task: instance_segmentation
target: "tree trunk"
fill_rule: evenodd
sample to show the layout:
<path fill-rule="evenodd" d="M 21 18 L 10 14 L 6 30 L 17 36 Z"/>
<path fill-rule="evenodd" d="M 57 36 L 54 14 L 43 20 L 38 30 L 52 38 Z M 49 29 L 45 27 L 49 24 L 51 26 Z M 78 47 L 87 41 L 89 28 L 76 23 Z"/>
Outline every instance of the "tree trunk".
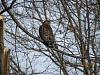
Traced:
<path fill-rule="evenodd" d="M 3 18 L 4 17 L 0 16 L 0 75 L 3 75 L 3 53 L 4 47 L 3 34 Z"/>

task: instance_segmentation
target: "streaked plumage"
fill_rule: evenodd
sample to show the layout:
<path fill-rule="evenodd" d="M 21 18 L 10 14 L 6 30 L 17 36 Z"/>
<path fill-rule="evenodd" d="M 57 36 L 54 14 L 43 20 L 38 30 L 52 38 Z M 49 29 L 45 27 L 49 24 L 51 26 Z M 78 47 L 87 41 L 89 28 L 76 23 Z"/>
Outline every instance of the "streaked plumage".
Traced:
<path fill-rule="evenodd" d="M 39 29 L 39 34 L 42 40 L 43 40 L 43 44 L 48 47 L 50 48 L 54 48 L 55 46 L 55 41 L 52 29 L 50 26 L 50 22 L 51 21 L 47 20 L 43 22 Z"/>

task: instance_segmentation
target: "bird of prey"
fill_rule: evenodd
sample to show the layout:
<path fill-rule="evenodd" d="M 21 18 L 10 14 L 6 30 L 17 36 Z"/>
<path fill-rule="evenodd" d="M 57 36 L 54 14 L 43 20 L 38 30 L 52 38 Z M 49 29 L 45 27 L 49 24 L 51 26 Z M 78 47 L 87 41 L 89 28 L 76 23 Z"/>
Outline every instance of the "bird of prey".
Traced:
<path fill-rule="evenodd" d="M 55 41 L 55 40 L 52 29 L 50 25 L 50 20 L 45 20 L 39 28 L 39 33 L 40 37 L 43 41 L 43 44 L 48 47 L 51 48 L 57 48 Z"/>

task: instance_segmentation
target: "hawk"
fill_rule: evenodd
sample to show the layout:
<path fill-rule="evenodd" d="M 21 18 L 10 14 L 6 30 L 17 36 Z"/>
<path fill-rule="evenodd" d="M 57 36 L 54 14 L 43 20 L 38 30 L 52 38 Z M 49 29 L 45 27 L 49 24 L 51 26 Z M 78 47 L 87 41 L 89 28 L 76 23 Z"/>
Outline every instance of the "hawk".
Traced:
<path fill-rule="evenodd" d="M 40 37 L 43 41 L 43 44 L 48 47 L 51 48 L 55 48 L 53 47 L 57 48 L 55 41 L 55 40 L 52 29 L 50 25 L 50 20 L 45 20 L 39 28 L 39 33 Z"/>

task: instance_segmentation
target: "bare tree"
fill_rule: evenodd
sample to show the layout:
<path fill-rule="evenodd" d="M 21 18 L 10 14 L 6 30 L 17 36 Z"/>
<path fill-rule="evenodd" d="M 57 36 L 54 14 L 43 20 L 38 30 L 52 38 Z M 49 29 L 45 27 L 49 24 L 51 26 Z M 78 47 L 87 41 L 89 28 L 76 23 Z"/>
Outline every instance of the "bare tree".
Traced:
<path fill-rule="evenodd" d="M 10 74 L 18 75 L 31 75 L 40 74 L 47 75 L 45 74 L 52 75 L 99 75 L 100 73 L 100 39 L 100 10 L 100 4 L 99 0 L 48 0 L 19 0 L 15 0 L 11 1 L 1 0 L 1 3 L 0 3 L 2 7 L 1 12 L 4 15 L 6 28 L 5 29 L 5 42 L 6 46 L 10 48 L 11 49 L 11 53 L 10 60 L 11 61 L 10 68 Z M 50 20 L 53 31 L 58 48 L 56 49 L 52 49 L 47 47 L 42 44 L 43 40 L 40 38 L 39 33 L 39 26 L 43 24 L 41 23 L 46 20 L 48 19 Z M 37 68 L 33 67 L 37 65 Z"/>

